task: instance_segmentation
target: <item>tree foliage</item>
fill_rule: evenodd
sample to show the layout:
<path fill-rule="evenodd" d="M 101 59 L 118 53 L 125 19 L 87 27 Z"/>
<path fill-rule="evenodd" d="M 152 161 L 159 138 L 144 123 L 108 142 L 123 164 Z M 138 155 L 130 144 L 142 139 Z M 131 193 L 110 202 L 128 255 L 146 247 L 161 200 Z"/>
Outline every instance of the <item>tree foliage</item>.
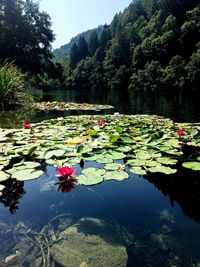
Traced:
<path fill-rule="evenodd" d="M 70 70 L 66 83 L 68 87 L 80 88 L 87 87 L 99 88 L 100 85 L 110 89 L 118 88 L 122 90 L 129 87 L 129 90 L 160 91 L 164 90 L 173 93 L 175 91 L 199 90 L 200 64 L 200 5 L 198 0 L 135 0 L 122 13 L 116 14 L 109 26 L 105 26 L 100 36 L 94 30 L 86 41 L 88 45 L 88 53 L 86 57 L 79 57 L 74 67 L 69 59 L 68 67 Z M 104 79 L 102 83 L 99 83 L 100 79 Z M 73 54 L 73 47 L 70 52 Z"/>
<path fill-rule="evenodd" d="M 1 62 L 7 61 L 8 62 L 14 62 L 14 64 L 22 69 L 22 71 L 38 77 L 45 74 L 50 75 L 50 73 L 59 73 L 61 66 L 52 62 L 52 53 L 51 42 L 55 39 L 51 27 L 51 20 L 48 14 L 40 11 L 38 2 L 34 2 L 33 0 L 0 0 L 0 58 Z"/>

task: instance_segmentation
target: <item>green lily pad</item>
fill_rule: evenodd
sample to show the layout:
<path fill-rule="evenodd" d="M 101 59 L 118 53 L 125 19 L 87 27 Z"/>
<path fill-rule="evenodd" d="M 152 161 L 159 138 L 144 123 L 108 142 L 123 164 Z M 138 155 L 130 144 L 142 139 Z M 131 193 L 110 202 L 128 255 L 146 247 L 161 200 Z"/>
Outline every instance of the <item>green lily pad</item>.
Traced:
<path fill-rule="evenodd" d="M 128 160 L 127 163 L 132 166 L 139 166 L 137 167 L 141 166 L 144 166 L 146 161 L 145 160 L 135 159 L 131 159 L 133 160 Z"/>
<path fill-rule="evenodd" d="M 10 175 L 9 175 L 3 171 L 0 171 L 0 182 L 2 182 L 8 180 L 10 177 Z"/>
<path fill-rule="evenodd" d="M 165 157 L 160 157 L 162 158 L 157 158 L 157 161 L 162 164 L 169 165 L 175 165 L 177 162 L 177 160 Z"/>
<path fill-rule="evenodd" d="M 132 167 L 129 171 L 135 174 L 140 175 L 146 175 L 147 174 L 145 170 L 140 167 Z"/>
<path fill-rule="evenodd" d="M 109 171 L 111 172 L 106 172 L 106 174 L 104 176 L 104 180 L 114 180 L 121 181 L 128 178 L 129 176 L 126 172 L 122 171 Z"/>
<path fill-rule="evenodd" d="M 35 169 L 25 169 L 27 170 L 22 170 L 15 172 L 12 176 L 12 178 L 14 178 L 20 181 L 26 181 L 35 179 L 40 177 L 43 173 L 43 171 L 39 170 L 40 171 L 36 171 Z"/>
<path fill-rule="evenodd" d="M 151 159 L 151 155 L 145 152 L 140 152 L 136 153 L 136 155 L 137 159 L 146 160 Z"/>
<path fill-rule="evenodd" d="M 158 173 L 156 172 L 166 174 L 170 175 L 168 174 L 173 174 L 177 172 L 177 170 L 175 169 L 173 169 L 169 167 L 158 165 L 156 167 L 152 167 L 147 170 L 153 173 Z"/>
<path fill-rule="evenodd" d="M 84 185 L 93 185 L 101 183 L 103 180 L 103 176 L 95 173 L 95 172 L 91 173 L 88 173 L 84 175 L 81 175 L 76 177 L 78 181 L 79 184 Z"/>
<path fill-rule="evenodd" d="M 106 164 L 111 163 L 114 161 L 110 158 L 105 158 L 101 157 L 103 158 L 97 158 L 96 162 L 97 161 L 99 163 Z"/>
<path fill-rule="evenodd" d="M 96 173 L 94 174 L 103 175 L 107 172 L 103 169 L 99 169 L 91 167 L 92 168 L 87 168 L 82 171 L 82 174 L 87 175 L 92 173 L 92 174 Z"/>
<path fill-rule="evenodd" d="M 188 168 L 196 171 L 200 171 L 200 162 L 185 162 L 181 165 L 185 168 Z"/>
<path fill-rule="evenodd" d="M 105 167 L 105 169 L 110 170 L 118 170 L 122 165 L 118 163 L 113 163 L 111 164 L 107 164 L 103 167 Z"/>

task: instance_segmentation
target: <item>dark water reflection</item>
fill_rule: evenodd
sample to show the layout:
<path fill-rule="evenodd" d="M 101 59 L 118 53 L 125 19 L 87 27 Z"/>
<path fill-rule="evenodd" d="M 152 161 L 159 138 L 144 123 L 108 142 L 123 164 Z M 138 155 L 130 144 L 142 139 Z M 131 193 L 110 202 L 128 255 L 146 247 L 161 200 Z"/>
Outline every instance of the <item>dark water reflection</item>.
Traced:
<path fill-rule="evenodd" d="M 55 101 L 62 102 L 60 101 L 83 103 L 106 104 L 113 105 L 116 109 L 96 111 L 81 110 L 57 111 L 42 111 L 20 110 L 0 112 L 0 127 L 8 127 L 10 128 L 21 127 L 23 122 L 38 122 L 42 120 L 46 120 L 52 118 L 56 118 L 62 116 L 74 115 L 91 114 L 91 115 L 98 114 L 110 114 L 117 112 L 124 114 L 155 114 L 170 118 L 177 122 L 198 122 L 200 119 L 200 108 L 198 95 L 192 94 L 180 94 L 173 96 L 173 97 L 167 94 L 158 95 L 160 94 L 152 92 L 151 93 L 143 92 L 129 93 L 125 90 L 115 91 L 117 90 L 107 91 L 103 90 L 97 92 L 91 89 L 83 91 L 79 90 L 76 91 L 72 90 L 61 90 L 57 90 L 48 92 L 44 94 L 43 99 L 45 101 Z"/>
<path fill-rule="evenodd" d="M 21 251 L 25 260 L 30 253 L 32 246 L 26 251 L 23 241 L 28 238 L 33 238 L 42 232 L 44 233 L 49 225 L 57 232 L 64 230 L 67 224 L 72 225 L 82 217 L 93 217 L 116 225 L 128 253 L 127 267 L 200 267 L 200 186 L 199 173 L 185 170 L 171 176 L 155 175 L 144 177 L 130 174 L 130 178 L 122 182 L 108 181 L 91 187 L 76 185 L 68 187 L 59 184 L 58 178 L 54 176 L 57 170 L 47 165 L 46 174 L 39 179 L 23 183 L 13 179 L 3 183 L 6 187 L 0 196 L 0 266 L 12 266 L 3 264 L 5 257 L 16 253 L 16 251 Z M 152 94 L 150 98 L 147 94 L 129 96 L 125 91 L 107 93 L 102 91 L 98 94 L 91 90 L 88 94 L 76 91 L 57 91 L 45 96 L 46 100 L 77 102 L 85 102 L 101 104 L 111 104 L 115 106 L 115 111 L 132 114 L 141 113 L 157 114 L 172 118 L 176 121 L 199 121 L 200 113 L 198 98 L 191 100 L 190 96 L 177 96 L 172 99 L 166 96 L 162 98 Z M 35 122 L 45 119 L 68 115 L 79 115 L 85 113 L 81 111 L 57 112 L 30 112 L 24 113 L 17 111 L 0 113 L 0 127 L 12 127 L 21 126 L 22 122 Z M 24 267 L 36 266 L 26 260 L 20 265 Z M 86 167 L 95 166 L 95 163 L 86 163 Z M 80 167 L 76 166 L 76 173 L 80 173 Z M 103 111 L 104 114 L 109 113 L 114 111 Z"/>
<path fill-rule="evenodd" d="M 55 176 L 56 170 L 49 166 L 45 175 L 40 179 L 33 181 L 18 184 L 13 192 L 7 192 L 13 187 L 5 183 L 6 187 L 2 192 L 0 208 L 0 258 L 13 254 L 16 248 L 17 230 L 20 225 L 37 232 L 41 231 L 50 221 L 57 217 L 65 215 L 72 220 L 72 224 L 83 217 L 91 217 L 117 224 L 121 233 L 125 236 L 124 240 L 129 256 L 127 266 L 145 266 L 182 266 L 186 267 L 191 266 L 197 266 L 200 261 L 200 227 L 199 223 L 200 219 L 200 199 L 199 192 L 200 184 L 198 175 L 194 173 L 186 174 L 180 173 L 176 175 L 170 176 L 159 175 L 145 178 L 130 174 L 130 178 L 123 182 L 109 181 L 90 187 L 75 185 L 64 193 L 59 189 L 58 178 Z M 81 171 L 79 167 L 75 171 L 77 172 Z M 11 246 L 7 245 L 11 242 Z M 26 264 L 22 266 L 30 266 Z"/>

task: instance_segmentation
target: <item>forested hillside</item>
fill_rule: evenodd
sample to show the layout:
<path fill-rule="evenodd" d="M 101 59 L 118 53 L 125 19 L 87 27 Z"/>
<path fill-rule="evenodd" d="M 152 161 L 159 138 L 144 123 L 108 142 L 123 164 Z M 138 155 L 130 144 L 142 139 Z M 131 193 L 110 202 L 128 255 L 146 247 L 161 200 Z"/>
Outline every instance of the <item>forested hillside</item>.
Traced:
<path fill-rule="evenodd" d="M 97 32 L 98 36 L 100 36 L 103 30 L 103 26 L 101 24 L 98 28 L 90 30 L 88 30 L 79 34 L 71 39 L 70 42 L 65 45 L 63 45 L 59 48 L 55 49 L 53 52 L 54 57 L 54 61 L 62 61 L 67 59 L 69 55 L 71 48 L 75 43 L 79 43 L 78 42 L 81 37 L 83 37 L 87 40 L 91 33 L 95 30 Z"/>
<path fill-rule="evenodd" d="M 78 89 L 91 88 L 99 89 L 103 88 L 124 90 L 126 88 L 132 91 L 142 90 L 147 91 L 165 90 L 170 92 L 183 91 L 198 91 L 200 82 L 200 5 L 198 0 L 136 0 L 129 5 L 122 13 L 116 14 L 112 22 L 109 26 L 105 26 L 99 38 L 94 30 L 86 41 L 84 37 L 79 38 L 79 41 L 72 46 L 68 60 L 65 61 L 66 83 L 67 88 L 74 88 Z"/>

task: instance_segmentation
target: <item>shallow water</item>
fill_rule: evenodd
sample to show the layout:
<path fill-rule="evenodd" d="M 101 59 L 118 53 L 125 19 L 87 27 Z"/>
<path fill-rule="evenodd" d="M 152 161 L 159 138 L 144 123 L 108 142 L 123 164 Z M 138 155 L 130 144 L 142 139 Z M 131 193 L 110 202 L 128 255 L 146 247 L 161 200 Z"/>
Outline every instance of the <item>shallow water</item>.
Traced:
<path fill-rule="evenodd" d="M 23 255 L 23 260 L 26 258 L 23 253 L 30 253 L 30 251 L 23 252 L 22 239 L 32 238 L 42 231 L 47 238 L 52 240 L 44 230 L 46 226 L 50 224 L 57 234 L 66 229 L 82 218 L 96 218 L 100 220 L 116 226 L 116 239 L 120 236 L 128 254 L 127 266 L 199 266 L 200 260 L 200 232 L 199 217 L 195 206 L 196 204 L 199 212 L 199 199 L 193 195 L 193 204 L 188 196 L 192 193 L 188 192 L 187 187 L 180 187 L 180 193 L 177 188 L 177 194 L 184 194 L 184 200 L 175 196 L 170 189 L 173 185 L 173 179 L 177 181 L 176 177 L 166 177 L 164 183 L 157 184 L 158 179 L 163 179 L 164 176 L 147 178 L 151 181 L 138 176 L 130 174 L 130 178 L 122 182 L 112 181 L 108 181 L 98 185 L 89 187 L 83 186 L 77 186 L 67 193 L 59 192 L 57 184 L 58 180 L 55 176 L 56 171 L 53 167 L 48 166 L 45 174 L 40 179 L 23 183 L 19 183 L 17 189 L 13 194 L 15 201 L 15 206 L 12 200 L 0 204 L 0 258 L 3 260 L 6 256 L 14 254 L 16 250 Z M 190 218 L 184 215 L 183 211 L 187 214 L 190 203 L 194 205 L 190 209 Z M 197 181 L 197 175 L 194 174 L 194 178 L 192 182 L 194 187 Z M 21 266 L 31 266 L 26 259 Z M 166 179 L 171 180 L 171 186 L 166 186 Z M 80 172 L 80 168 L 76 167 L 76 172 Z M 93 262 L 90 266 L 98 266 Z M 41 254 L 36 252 L 36 258 Z M 165 197 L 161 191 L 165 192 Z M 159 187 L 160 192 L 155 186 Z M 183 209 L 179 206 L 182 205 Z"/>

